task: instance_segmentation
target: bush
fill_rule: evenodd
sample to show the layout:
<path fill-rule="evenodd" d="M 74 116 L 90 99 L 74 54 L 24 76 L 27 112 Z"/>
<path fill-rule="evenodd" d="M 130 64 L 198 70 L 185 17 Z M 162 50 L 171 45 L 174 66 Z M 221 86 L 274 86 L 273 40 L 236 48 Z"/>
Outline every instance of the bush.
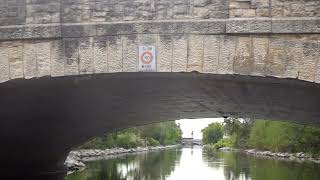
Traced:
<path fill-rule="evenodd" d="M 153 138 L 148 138 L 148 140 L 147 141 L 149 146 L 159 146 L 160 145 L 159 141 L 158 141 Z"/>
<path fill-rule="evenodd" d="M 117 135 L 117 137 L 116 141 L 117 147 L 120 147 L 128 149 L 129 148 L 134 148 L 142 145 L 143 144 L 142 141 L 139 136 L 133 133 L 127 132 L 125 132 L 125 133 Z"/>
<path fill-rule="evenodd" d="M 216 149 L 223 148 L 223 147 L 227 147 L 231 148 L 235 146 L 236 140 L 236 136 L 234 135 L 227 138 L 224 138 L 220 140 L 212 146 Z"/>

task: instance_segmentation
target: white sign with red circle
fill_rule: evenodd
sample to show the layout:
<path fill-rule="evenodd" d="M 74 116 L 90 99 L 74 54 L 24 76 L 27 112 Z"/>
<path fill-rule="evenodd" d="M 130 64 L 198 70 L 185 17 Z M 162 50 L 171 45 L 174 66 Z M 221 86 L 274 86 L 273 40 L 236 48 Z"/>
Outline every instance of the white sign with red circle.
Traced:
<path fill-rule="evenodd" d="M 139 71 L 146 72 L 156 72 L 156 50 L 155 46 L 139 46 Z"/>

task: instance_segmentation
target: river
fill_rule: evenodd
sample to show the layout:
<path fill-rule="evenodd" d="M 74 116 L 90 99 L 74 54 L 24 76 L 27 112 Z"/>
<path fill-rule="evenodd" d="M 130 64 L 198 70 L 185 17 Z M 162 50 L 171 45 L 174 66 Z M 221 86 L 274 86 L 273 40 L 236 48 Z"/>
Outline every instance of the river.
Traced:
<path fill-rule="evenodd" d="M 74 173 L 66 177 L 65 180 L 320 180 L 320 165 L 309 162 L 296 162 L 290 161 L 269 159 L 247 155 L 241 153 L 227 152 L 219 152 L 209 155 L 203 152 L 201 147 L 185 147 L 131 155 L 120 156 L 112 159 L 95 161 L 87 164 L 87 168 L 83 171 Z"/>

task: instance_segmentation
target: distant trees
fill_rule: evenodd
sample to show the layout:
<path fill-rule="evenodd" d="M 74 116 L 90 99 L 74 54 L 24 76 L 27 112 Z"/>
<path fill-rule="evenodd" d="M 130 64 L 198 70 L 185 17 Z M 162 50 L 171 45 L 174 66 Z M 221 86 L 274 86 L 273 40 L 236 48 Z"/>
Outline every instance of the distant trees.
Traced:
<path fill-rule="evenodd" d="M 207 126 L 209 127 L 204 128 L 202 131 L 203 135 L 203 139 L 202 140 L 204 144 L 212 144 L 217 143 L 221 138 L 222 140 L 224 132 L 223 127 L 224 126 L 220 123 L 212 123 Z"/>
<path fill-rule="evenodd" d="M 291 152 L 308 152 L 314 154 L 320 154 L 320 128 L 301 125 L 292 123 L 262 120 L 258 120 L 253 124 L 248 141 L 249 146 L 257 149 L 266 150 L 276 151 Z"/>
<path fill-rule="evenodd" d="M 107 135 L 95 138 L 85 143 L 78 148 L 83 149 L 102 149 L 118 147 L 127 148 L 132 148 L 140 146 L 146 146 L 171 145 L 176 144 L 180 142 L 182 137 L 182 132 L 179 125 L 174 122 L 165 122 L 163 123 L 151 124 L 149 125 L 138 127 L 128 129 Z"/>
<path fill-rule="evenodd" d="M 277 152 L 305 152 L 313 154 L 320 154 L 320 127 L 313 127 L 286 122 L 266 120 L 255 120 L 245 119 L 227 118 L 220 127 L 217 123 L 213 123 L 203 130 L 203 142 L 206 144 L 216 143 L 211 148 L 231 147 L 243 149 L 248 148 L 252 148 L 260 150 L 267 150 Z M 220 132 L 220 128 L 228 136 L 216 142 L 217 136 Z"/>

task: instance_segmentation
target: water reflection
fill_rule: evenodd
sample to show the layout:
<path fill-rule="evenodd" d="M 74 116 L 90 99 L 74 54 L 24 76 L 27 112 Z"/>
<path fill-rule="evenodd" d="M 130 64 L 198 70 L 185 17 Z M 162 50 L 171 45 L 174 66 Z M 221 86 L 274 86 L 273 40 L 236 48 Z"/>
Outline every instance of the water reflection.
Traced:
<path fill-rule="evenodd" d="M 180 149 L 173 149 L 136 155 L 132 155 L 115 158 L 116 159 L 105 160 L 89 163 L 86 170 L 68 176 L 65 180 L 166 180 L 193 180 L 197 179 L 206 180 L 294 180 L 319 180 L 320 174 L 320 165 L 312 163 L 304 163 L 280 161 L 261 158 L 257 158 L 238 153 L 227 153 L 217 152 L 209 155 L 202 152 L 201 147 L 189 147 Z"/>

